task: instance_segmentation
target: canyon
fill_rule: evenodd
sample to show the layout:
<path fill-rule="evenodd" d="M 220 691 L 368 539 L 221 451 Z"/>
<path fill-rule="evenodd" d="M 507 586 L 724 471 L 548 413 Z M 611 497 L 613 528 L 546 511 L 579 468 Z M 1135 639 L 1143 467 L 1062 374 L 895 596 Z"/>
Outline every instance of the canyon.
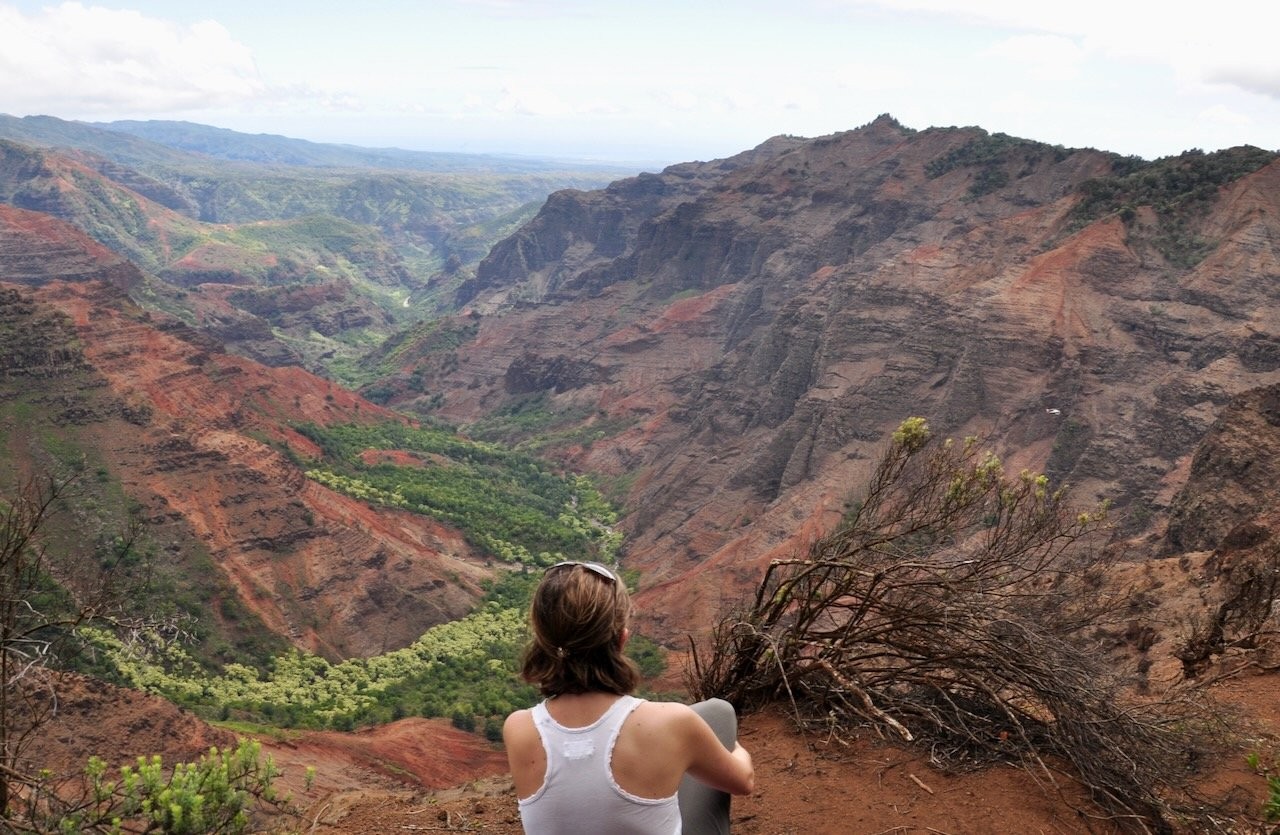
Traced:
<path fill-rule="evenodd" d="M 975 437 L 998 454 L 1007 472 L 1040 471 L 1083 505 L 1110 504 L 1114 581 L 1144 596 L 1118 641 L 1153 690 L 1215 673 L 1214 661 L 1241 653 L 1221 634 L 1195 659 L 1186 652 L 1192 624 L 1213 621 L 1230 634 L 1240 592 L 1276 554 L 1275 453 L 1280 447 L 1280 160 L 1253 147 L 1147 161 L 960 128 L 909 129 L 886 115 L 857 129 L 816 139 L 777 137 L 729 159 L 683 163 L 591 190 L 559 189 L 479 258 L 424 276 L 395 234 L 311 218 L 321 248 L 272 253 L 270 239 L 209 239 L 190 247 L 199 210 L 117 162 L 112 179 L 77 155 L 0 140 L 0 461 L 13 477 L 65 467 L 79 471 L 88 502 L 62 521 L 90 541 L 130 518 L 143 525 L 167 576 L 205 626 L 208 657 L 226 662 L 298 648 L 334 659 L 379 655 L 472 610 L 504 566 L 457 529 L 431 517 L 350 497 L 305 475 L 319 449 L 299 427 L 391 423 L 456 427 L 462 435 L 536 450 L 566 472 L 588 473 L 619 508 L 623 567 L 636 578 L 639 630 L 668 647 L 674 663 L 662 685 L 677 690 L 679 653 L 749 596 L 770 560 L 794 556 L 846 516 L 896 426 L 919 415 L 939 437 Z M 335 762 L 327 791 L 367 790 L 400 769 L 432 788 L 500 774 L 503 763 L 476 737 L 458 738 L 442 725 L 393 725 L 354 739 L 341 734 L 278 745 L 279 756 Z M 1231 691 L 1274 737 L 1274 674 Z M 433 307 L 396 317 L 369 287 L 416 294 L 431 287 Z M 433 739 L 471 769 L 430 777 L 430 757 L 404 740 Z M 332 775 L 358 762 L 383 763 L 379 777 L 345 783 Z M 765 715 L 752 730 L 769 752 L 781 723 Z M 368 461 L 433 461 L 395 450 L 368 450 Z M 492 801 L 471 793 L 451 808 L 469 814 Z M 771 776 L 785 782 L 788 766 L 779 759 Z"/>

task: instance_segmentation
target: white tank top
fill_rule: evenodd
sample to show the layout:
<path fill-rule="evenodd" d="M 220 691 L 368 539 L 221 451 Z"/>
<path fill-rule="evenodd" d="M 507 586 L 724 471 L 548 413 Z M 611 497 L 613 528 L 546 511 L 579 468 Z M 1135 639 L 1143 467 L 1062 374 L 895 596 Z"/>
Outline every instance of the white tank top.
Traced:
<path fill-rule="evenodd" d="M 632 696 L 621 696 L 601 717 L 589 726 L 574 728 L 563 727 L 550 716 L 545 701 L 532 708 L 532 716 L 546 753 L 547 766 L 542 785 L 530 797 L 518 800 L 522 824 L 528 835 L 681 835 L 681 821 L 676 794 L 661 799 L 644 798 L 628 793 L 617 784 L 611 769 L 612 752 L 622 725 L 641 700 Z"/>

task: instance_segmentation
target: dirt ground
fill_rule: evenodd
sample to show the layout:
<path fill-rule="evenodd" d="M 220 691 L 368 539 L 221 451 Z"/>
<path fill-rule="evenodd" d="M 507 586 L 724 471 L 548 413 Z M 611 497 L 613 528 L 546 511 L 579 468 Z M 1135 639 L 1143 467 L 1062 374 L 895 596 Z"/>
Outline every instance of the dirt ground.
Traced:
<path fill-rule="evenodd" d="M 1056 787 L 1011 766 L 949 776 L 931 767 L 926 752 L 890 745 L 869 734 L 849 745 L 797 732 L 789 717 L 777 710 L 743 717 L 739 735 L 755 758 L 758 789 L 752 796 L 734 799 L 733 831 L 742 835 L 861 833 L 868 835 L 982 835 L 1000 833 L 1117 833 L 1065 779 Z M 326 833 L 477 832 L 504 835 L 522 832 L 502 750 L 474 734 L 460 732 L 441 720 L 409 719 L 357 733 L 274 734 L 261 740 L 283 773 L 279 786 L 291 795 L 295 814 L 258 821 L 262 832 Z M 86 680 L 62 693 L 59 719 L 43 728 L 34 753 L 45 763 L 79 763 L 86 747 L 116 751 L 119 764 L 143 752 L 162 753 L 166 762 L 192 758 L 211 744 L 225 746 L 235 739 L 161 700 Z M 1264 764 L 1280 763 L 1280 673 L 1245 670 L 1211 686 L 1206 695 L 1222 706 L 1238 738 L 1208 769 L 1198 783 L 1205 801 L 1227 803 L 1241 835 L 1264 833 L 1258 817 L 1264 801 L 1265 779 L 1246 766 L 1245 755 L 1257 751 Z"/>
<path fill-rule="evenodd" d="M 1012 766 L 950 776 L 931 767 L 925 754 L 866 738 L 846 747 L 832 741 L 800 735 L 782 712 L 767 712 L 743 718 L 740 737 L 755 759 L 758 789 L 753 796 L 735 799 L 732 812 L 732 832 L 748 835 L 864 833 L 868 835 L 985 835 L 1071 833 L 1105 834 L 1119 832 L 1063 778 L 1056 787 Z M 303 831 L 320 833 L 477 832 L 511 835 L 521 832 L 512 786 L 501 762 L 493 772 L 489 762 L 470 781 L 444 789 L 378 788 L 367 786 L 300 795 L 297 800 L 309 803 L 302 814 Z M 1280 750 L 1280 675 L 1236 675 L 1211 689 L 1227 709 L 1239 710 L 1245 737 L 1205 777 L 1202 787 L 1205 798 L 1225 801 L 1241 814 L 1237 832 L 1263 832 L 1244 823 L 1245 810 L 1261 810 L 1266 782 L 1245 765 L 1244 754 L 1253 749 L 1273 759 Z M 321 750 L 308 747 L 307 755 L 319 769 L 328 770 Z"/>
<path fill-rule="evenodd" d="M 935 771 L 921 757 L 892 747 L 870 744 L 844 748 L 821 740 L 807 741 L 795 733 L 787 718 L 775 712 L 745 718 L 740 736 L 744 745 L 754 752 L 758 789 L 752 796 L 735 799 L 732 809 L 732 831 L 746 835 L 781 835 L 792 833 L 913 833 L 1108 832 L 1106 827 L 1089 828 L 1070 806 L 1035 784 L 1024 772 L 1008 768 L 950 778 Z M 522 833 L 509 777 L 499 775 L 445 791 L 341 795 L 308 817 L 316 832 L 381 833 L 396 831 L 437 831 Z"/>

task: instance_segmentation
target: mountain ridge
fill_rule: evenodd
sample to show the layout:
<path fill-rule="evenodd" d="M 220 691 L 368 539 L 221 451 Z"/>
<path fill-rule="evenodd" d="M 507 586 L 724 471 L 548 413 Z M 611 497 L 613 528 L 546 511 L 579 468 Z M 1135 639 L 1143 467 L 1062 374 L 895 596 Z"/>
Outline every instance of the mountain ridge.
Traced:
<path fill-rule="evenodd" d="M 93 126 L 150 140 L 179 150 L 190 151 L 229 160 L 321 167 L 360 167 L 437 172 L 533 173 L 570 167 L 629 173 L 630 167 L 585 160 L 566 160 L 550 157 L 515 155 L 410 150 L 392 147 L 371 148 L 345 143 L 324 143 L 265 133 L 252 134 L 183 121 L 147 120 L 120 120 L 111 122 L 87 123 Z"/>
<path fill-rule="evenodd" d="M 450 155 L 444 170 L 414 170 L 414 153 L 337 148 L 337 156 L 311 161 L 327 165 L 285 165 L 252 150 L 267 139 L 270 147 L 321 149 L 337 147 L 284 138 L 259 138 L 184 122 L 185 132 L 214 137 L 234 160 L 193 153 L 136 136 L 45 116 L 17 118 L 0 115 L 0 200 L 70 219 L 104 244 L 135 260 L 144 270 L 183 287 L 200 284 L 304 283 L 333 280 L 320 272 L 337 269 L 351 285 L 351 302 L 365 305 L 357 317 L 369 327 L 344 328 L 338 339 L 311 340 L 306 329 L 291 331 L 286 339 L 270 339 L 270 328 L 224 303 L 217 317 L 231 319 L 225 330 L 258 335 L 232 348 L 266 361 L 298 363 L 342 375 L 341 362 L 327 363 L 329 356 L 350 360 L 353 346 L 383 337 L 391 321 L 432 314 L 467 275 L 492 242 L 531 214 L 550 191 L 567 186 L 595 187 L 633 169 L 617 167 L 567 167 L 555 162 L 496 164 L 485 156 Z M 334 310 L 320 310 L 319 319 L 341 324 Z M 176 312 L 182 300 L 169 298 L 167 311 Z"/>
<path fill-rule="evenodd" d="M 368 168 L 446 173 L 472 172 L 507 173 L 534 173 L 573 167 L 629 174 L 632 166 L 545 157 L 471 153 L 415 151 L 396 148 L 370 148 L 346 144 L 316 142 L 274 134 L 253 134 L 186 121 L 158 120 L 123 120 L 100 122 L 64 120 L 45 115 L 17 117 L 0 113 L 0 137 L 55 148 L 74 148 L 93 151 L 129 165 L 164 163 L 175 165 L 189 160 L 191 154 L 233 162 L 305 167 Z"/>

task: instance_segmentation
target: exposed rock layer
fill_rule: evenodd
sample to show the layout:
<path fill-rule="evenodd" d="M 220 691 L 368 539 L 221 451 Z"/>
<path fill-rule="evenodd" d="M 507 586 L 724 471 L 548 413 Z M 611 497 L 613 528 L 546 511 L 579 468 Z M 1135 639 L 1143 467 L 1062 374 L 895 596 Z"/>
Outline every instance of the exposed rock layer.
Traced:
<path fill-rule="evenodd" d="M 269 629 L 300 646 L 338 656 L 371 654 L 409 644 L 430 626 L 465 615 L 479 593 L 479 581 L 488 574 L 458 533 L 412 513 L 377 511 L 309 481 L 278 445 L 308 453 L 311 444 L 289 427 L 300 422 L 330 423 L 398 419 L 392 414 L 298 368 L 273 369 L 223 351 L 218 343 L 178 322 L 141 311 L 117 286 L 102 279 L 137 272 L 67 225 L 44 216 L 0 206 L 0 284 L 15 278 L 32 287 L 0 286 L 0 405 L 15 399 L 30 404 L 23 411 L 0 412 L 0 441 L 21 469 L 39 469 L 45 426 L 56 425 L 63 445 L 84 451 L 101 464 L 100 479 L 117 479 L 148 528 L 148 536 L 171 555 L 207 554 L 218 573 L 208 584 L 224 583 Z"/>

